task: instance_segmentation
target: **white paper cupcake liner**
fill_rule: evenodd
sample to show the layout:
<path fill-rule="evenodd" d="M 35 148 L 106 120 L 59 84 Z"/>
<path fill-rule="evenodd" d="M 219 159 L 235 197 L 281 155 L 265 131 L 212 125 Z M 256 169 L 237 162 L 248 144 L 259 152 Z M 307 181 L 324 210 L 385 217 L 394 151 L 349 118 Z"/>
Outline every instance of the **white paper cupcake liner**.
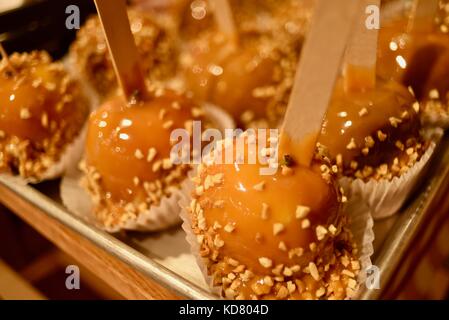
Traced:
<path fill-rule="evenodd" d="M 222 288 L 218 286 L 214 286 L 213 283 L 214 282 L 213 277 L 209 275 L 206 265 L 206 261 L 199 254 L 200 250 L 200 246 L 197 237 L 194 233 L 192 227 L 190 216 L 188 209 L 190 207 L 191 195 L 194 188 L 193 183 L 191 180 L 196 174 L 197 167 L 195 167 L 189 174 L 188 182 L 186 186 L 184 197 L 177 203 L 181 210 L 180 213 L 180 217 L 182 220 L 182 228 L 185 232 L 186 236 L 186 240 L 190 246 L 191 250 L 191 254 L 195 257 L 197 264 L 202 274 L 205 281 L 208 286 L 211 293 L 216 295 L 218 299 L 223 299 Z"/>
<path fill-rule="evenodd" d="M 358 256 L 361 268 L 357 279 L 358 285 L 358 290 L 355 291 L 354 295 L 347 297 L 347 299 L 358 299 L 361 293 L 364 288 L 367 277 L 367 272 L 372 266 L 371 256 L 373 255 L 374 251 L 373 243 L 375 238 L 373 227 L 374 227 L 374 221 L 368 207 L 364 205 L 353 205 L 349 203 L 345 206 L 344 211 L 347 215 L 349 219 L 349 228 L 353 236 L 353 240 L 357 246 L 358 252 Z"/>
<path fill-rule="evenodd" d="M 399 211 L 405 202 L 421 176 L 427 163 L 428 163 L 436 147 L 436 142 L 431 142 L 429 147 L 419 161 L 405 173 L 399 177 L 396 177 L 391 180 L 384 179 L 376 180 L 372 179 L 367 182 L 360 179 L 356 179 L 345 177 L 339 179 L 339 184 L 343 187 L 351 205 L 366 205 L 369 209 L 374 219 L 380 219 L 392 216 Z"/>
<path fill-rule="evenodd" d="M 349 203 L 343 209 L 349 219 L 349 227 L 358 250 L 358 256 L 361 268 L 358 278 L 358 287 L 353 296 L 347 297 L 347 299 L 357 299 L 362 289 L 366 279 L 366 271 L 372 266 L 371 257 L 374 252 L 373 244 L 375 237 L 373 229 L 374 222 L 368 207 L 364 205 L 356 205 Z M 208 272 L 205 261 L 200 255 L 200 246 L 197 238 L 193 231 L 188 210 L 190 206 L 191 196 L 194 188 L 193 183 L 189 178 L 189 183 L 186 185 L 184 197 L 179 201 L 179 205 L 182 209 L 180 216 L 183 222 L 182 227 L 186 234 L 186 241 L 190 244 L 191 252 L 194 256 L 206 282 L 208 285 L 211 293 L 216 294 L 218 299 L 223 299 L 222 287 L 213 285 L 213 278 Z M 191 178 L 195 175 L 196 170 L 192 170 L 188 177 Z"/>
<path fill-rule="evenodd" d="M 115 233 L 123 230 L 149 232 L 162 230 L 178 224 L 182 221 L 179 216 L 180 210 L 178 203 L 184 199 L 188 193 L 187 188 L 189 188 L 189 178 L 180 183 L 179 189 L 173 191 L 169 197 L 163 197 L 157 206 L 151 206 L 149 210 L 140 213 L 136 219 L 130 219 L 112 227 L 106 227 L 97 220 L 93 209 L 93 205 L 91 197 L 87 191 L 80 185 L 81 180 L 84 175 L 79 169 L 78 164 L 83 152 L 81 152 L 76 162 L 71 162 L 70 168 L 66 173 L 61 183 L 61 188 L 60 192 L 63 203 L 67 209 L 89 223 L 94 225 L 100 229 L 111 233 Z M 235 128 L 235 124 L 231 117 L 225 112 L 219 108 L 209 104 L 205 104 L 204 109 L 206 116 L 215 126 L 218 130 L 222 131 Z M 82 141 L 81 146 L 84 147 L 85 141 Z"/>

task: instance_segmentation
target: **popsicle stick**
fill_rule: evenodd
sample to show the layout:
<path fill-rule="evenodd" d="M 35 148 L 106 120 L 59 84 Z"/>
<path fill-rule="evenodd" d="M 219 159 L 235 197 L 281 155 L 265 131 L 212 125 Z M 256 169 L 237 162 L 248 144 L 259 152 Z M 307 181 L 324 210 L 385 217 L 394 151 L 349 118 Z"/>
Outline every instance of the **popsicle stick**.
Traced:
<path fill-rule="evenodd" d="M 237 42 L 238 38 L 235 23 L 233 16 L 231 7 L 228 0 L 210 0 L 213 7 L 214 12 L 214 16 L 217 24 L 220 31 L 224 34 L 232 41 Z"/>
<path fill-rule="evenodd" d="M 430 32 L 434 28 L 435 22 L 435 17 L 438 11 L 439 4 L 439 0 L 414 0 L 412 10 L 411 17 L 409 22 L 408 29 L 409 33 L 419 31 L 426 32 Z"/>
<path fill-rule="evenodd" d="M 367 89 L 374 88 L 376 84 L 376 63 L 377 57 L 378 29 L 368 29 L 366 22 L 369 12 L 367 12 L 370 6 L 375 6 L 380 9 L 380 0 L 358 0 L 359 6 L 357 13 L 356 23 L 354 24 L 353 33 L 348 44 L 344 60 L 344 66 L 343 70 L 345 91 L 357 91 Z"/>
<path fill-rule="evenodd" d="M 133 97 L 135 97 L 137 92 L 141 96 L 146 94 L 145 83 L 143 73 L 139 61 L 139 57 L 135 41 L 130 28 L 126 5 L 126 0 L 95 0 L 96 5 L 112 59 L 115 72 L 120 86 L 123 91 L 125 97 L 129 100 Z"/>
<path fill-rule="evenodd" d="M 314 12 L 313 18 L 303 50 L 282 129 L 280 156 L 291 146 L 294 150 L 295 161 L 301 165 L 309 166 L 313 157 L 318 137 L 340 67 L 358 6 L 358 2 L 353 0 L 342 0 L 336 1 L 318 0 Z"/>
<path fill-rule="evenodd" d="M 3 60 L 4 58 L 6 65 L 11 72 L 15 75 L 17 72 L 10 62 L 9 57 L 6 51 L 1 43 L 0 44 L 0 54 Z"/>

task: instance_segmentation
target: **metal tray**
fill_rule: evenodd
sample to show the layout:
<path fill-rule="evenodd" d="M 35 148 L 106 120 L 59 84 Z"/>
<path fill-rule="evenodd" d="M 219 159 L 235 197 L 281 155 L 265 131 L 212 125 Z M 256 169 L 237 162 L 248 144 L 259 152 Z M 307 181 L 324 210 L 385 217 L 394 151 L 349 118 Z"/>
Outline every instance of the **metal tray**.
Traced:
<path fill-rule="evenodd" d="M 34 186 L 26 186 L 16 178 L 0 175 L 0 184 L 50 217 L 55 219 L 67 227 L 83 236 L 119 259 L 183 297 L 194 299 L 216 299 L 217 297 L 209 292 L 194 258 L 191 254 L 182 230 L 177 228 L 165 232 L 154 234 L 144 234 L 130 233 L 113 236 L 85 223 L 65 209 L 61 204 L 59 197 L 59 182 L 55 181 Z M 373 257 L 373 264 L 377 266 L 381 273 L 381 290 L 364 290 L 361 295 L 361 299 L 377 299 L 388 296 L 388 290 L 394 287 L 394 283 L 399 281 L 398 271 L 402 262 L 410 254 L 409 250 L 420 233 L 424 230 L 436 233 L 439 223 L 432 223 L 449 212 L 449 199 L 446 201 L 446 192 L 449 186 L 449 137 L 444 137 L 441 142 L 427 170 L 415 192 L 411 195 L 410 200 L 406 207 L 393 217 L 375 222 L 375 229 L 376 236 L 375 245 L 375 253 Z M 431 227 L 436 230 L 425 230 Z"/>

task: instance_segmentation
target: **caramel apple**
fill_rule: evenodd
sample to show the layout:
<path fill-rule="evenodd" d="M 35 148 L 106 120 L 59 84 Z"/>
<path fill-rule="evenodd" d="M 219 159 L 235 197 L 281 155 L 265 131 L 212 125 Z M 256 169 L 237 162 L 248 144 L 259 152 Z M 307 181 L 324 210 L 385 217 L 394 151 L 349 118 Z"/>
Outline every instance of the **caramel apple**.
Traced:
<path fill-rule="evenodd" d="M 77 37 L 70 49 L 70 54 L 77 72 L 80 72 L 82 78 L 86 79 L 87 81 L 102 98 L 114 93 L 117 87 L 117 83 L 108 49 L 107 44 L 98 16 L 95 16 L 88 19 L 84 26 L 77 32 Z M 128 10 L 128 14 L 132 32 L 139 52 L 141 66 L 147 78 L 160 81 L 164 80 L 173 75 L 176 67 L 175 60 L 175 51 L 174 38 L 170 30 L 155 22 L 153 18 L 148 14 L 133 10 Z"/>
<path fill-rule="evenodd" d="M 364 91 L 346 92 L 343 87 L 343 81 L 339 80 L 337 84 L 322 128 L 319 144 L 331 158 L 335 166 L 334 171 L 340 171 L 345 175 L 365 179 L 373 177 L 390 179 L 403 173 L 419 159 L 425 149 L 419 132 L 421 127 L 419 119 L 420 111 L 419 104 L 407 88 L 394 81 L 378 81 L 375 88 Z"/>
<path fill-rule="evenodd" d="M 186 83 L 188 87 L 198 99 L 211 102 L 222 107 L 239 121 L 245 120 L 245 114 L 253 118 L 260 118 L 265 116 L 268 96 L 256 91 L 263 91 L 264 87 L 273 86 L 276 80 L 276 67 L 274 58 L 268 52 L 264 52 L 255 47 L 249 46 L 244 49 L 235 47 L 227 41 L 225 37 L 216 33 L 195 42 L 190 52 L 189 63 L 186 69 Z"/>
<path fill-rule="evenodd" d="M 88 115 L 89 109 L 87 102 L 82 93 L 80 87 L 66 72 L 60 63 L 52 62 L 50 57 L 46 52 L 35 51 L 30 53 L 14 53 L 9 57 L 9 61 L 5 58 L 1 61 L 0 68 L 0 171 L 8 171 L 19 174 L 23 177 L 38 180 L 42 179 L 47 170 L 58 162 L 67 146 L 78 136 Z"/>
<path fill-rule="evenodd" d="M 322 166 L 315 164 L 310 168 L 298 166 L 284 162 L 283 166 L 273 175 L 260 175 L 261 164 L 251 164 L 246 161 L 223 164 L 219 161 L 211 161 L 200 166 L 197 175 L 193 180 L 195 184 L 192 201 L 188 210 L 190 215 L 193 231 L 197 238 L 200 252 L 214 285 L 222 288 L 223 295 L 229 299 L 342 299 L 356 287 L 356 275 L 359 269 L 359 263 L 354 257 L 357 251 L 353 248 L 350 235 L 346 228 L 346 220 L 340 209 L 340 196 L 330 175 L 321 173 Z M 253 143 L 248 135 L 236 139 L 244 139 L 246 159 L 253 149 L 249 147 Z M 218 145 L 219 150 L 235 149 L 238 144 L 225 142 Z M 215 154 L 215 160 L 220 158 Z"/>
<path fill-rule="evenodd" d="M 91 194 L 94 201 L 94 210 L 99 221 L 108 228 L 123 226 L 129 220 L 135 220 L 141 212 L 146 212 L 154 206 L 158 206 L 164 197 L 168 197 L 180 188 L 180 183 L 186 179 L 186 174 L 191 166 L 182 164 L 174 165 L 170 159 L 170 154 L 172 147 L 170 136 L 173 130 L 179 128 L 191 128 L 192 120 L 200 118 L 202 110 L 186 97 L 169 90 L 157 89 L 150 98 L 128 103 L 121 97 L 117 97 L 107 102 L 91 114 L 88 125 L 85 162 L 82 167 L 86 175 L 83 183 Z"/>
<path fill-rule="evenodd" d="M 239 32 L 237 43 L 210 28 L 198 35 L 188 44 L 186 52 L 181 55 L 181 63 L 183 67 L 187 89 L 193 92 L 198 99 L 211 102 L 222 107 L 231 114 L 241 127 L 276 127 L 284 115 L 292 87 L 295 72 L 310 11 L 308 7 L 295 1 L 286 1 L 281 4 L 265 0 L 263 5 L 257 4 L 258 10 L 250 10 L 251 6 L 249 2 L 239 4 L 239 10 L 235 10 L 235 21 Z"/>

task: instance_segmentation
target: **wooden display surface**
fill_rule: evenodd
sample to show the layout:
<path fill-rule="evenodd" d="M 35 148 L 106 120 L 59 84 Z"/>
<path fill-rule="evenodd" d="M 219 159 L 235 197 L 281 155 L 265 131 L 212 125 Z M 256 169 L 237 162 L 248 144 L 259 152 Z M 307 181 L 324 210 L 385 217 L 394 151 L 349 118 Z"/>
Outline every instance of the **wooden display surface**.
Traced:
<path fill-rule="evenodd" d="M 4 186 L 0 184 L 0 201 L 7 207 L 49 240 L 56 246 L 79 262 L 121 294 L 128 299 L 179 299 L 180 297 L 172 291 L 162 286 L 150 278 L 143 275 L 138 271 L 132 267 L 124 263 L 112 255 L 108 253 L 80 235 L 49 216 Z"/>

